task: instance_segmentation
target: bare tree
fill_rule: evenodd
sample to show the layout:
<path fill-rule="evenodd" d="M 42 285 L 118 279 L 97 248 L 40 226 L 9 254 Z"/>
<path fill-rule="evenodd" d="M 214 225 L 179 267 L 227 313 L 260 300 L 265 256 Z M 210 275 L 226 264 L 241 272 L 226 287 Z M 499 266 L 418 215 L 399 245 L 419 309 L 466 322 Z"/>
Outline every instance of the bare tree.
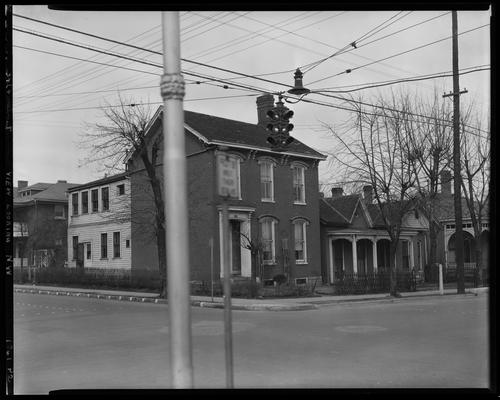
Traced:
<path fill-rule="evenodd" d="M 483 222 L 489 218 L 488 211 L 489 200 L 490 194 L 489 190 L 490 180 L 490 161 L 491 157 L 490 140 L 490 132 L 489 125 L 485 131 L 482 130 L 482 123 L 472 103 L 465 111 L 461 113 L 461 142 L 462 178 L 461 182 L 462 192 L 465 199 L 470 216 L 476 242 L 475 250 L 476 266 L 478 272 L 481 273 L 483 256 L 482 252 L 481 237 Z M 473 123 L 473 126 L 468 124 Z"/>
<path fill-rule="evenodd" d="M 136 152 L 142 162 L 152 196 L 154 206 L 152 216 L 155 236 L 157 245 L 159 272 L 161 284 L 160 298 L 166 297 L 166 258 L 165 235 L 165 219 L 162 180 L 157 171 L 157 166 L 160 162 L 160 150 L 162 143 L 162 135 L 157 135 L 151 144 L 145 135 L 152 113 L 150 107 L 144 106 L 139 102 L 129 101 L 119 96 L 119 106 L 113 106 L 107 103 L 102 107 L 104 122 L 87 124 L 81 139 L 81 147 L 89 151 L 85 161 L 102 165 L 105 171 L 112 171 L 123 170 L 125 157 L 132 152 Z M 143 211 L 148 212 L 148 208 L 144 207 Z"/>
<path fill-rule="evenodd" d="M 371 185 L 373 189 L 373 196 L 378 206 L 382 223 L 390 238 L 390 253 L 392 262 L 390 277 L 390 295 L 400 297 L 397 287 L 397 266 L 396 253 L 402 228 L 404 216 L 414 207 L 416 173 L 409 159 L 408 144 L 406 137 L 409 127 L 408 120 L 410 116 L 407 102 L 402 98 L 397 98 L 393 95 L 389 102 L 380 97 L 376 100 L 376 104 L 365 106 L 361 98 L 356 100 L 352 98 L 346 99 L 347 103 L 352 109 L 352 119 L 349 124 L 343 126 L 340 131 L 326 125 L 337 145 L 330 154 L 332 165 L 338 173 L 348 178 L 350 182 L 357 182 L 361 185 Z"/>
<path fill-rule="evenodd" d="M 413 98 L 413 100 L 408 99 L 408 107 L 415 115 L 419 115 L 418 119 L 414 118 L 407 120 L 410 126 L 406 129 L 409 152 L 409 159 L 415 171 L 416 185 L 419 196 L 419 207 L 425 214 L 429 221 L 429 235 L 430 243 L 429 260 L 431 264 L 437 263 L 437 241 L 438 233 L 442 228 L 439 218 L 439 204 L 438 199 L 440 178 L 443 171 L 449 169 L 452 156 L 452 127 L 451 122 L 453 112 L 449 103 L 443 102 L 441 97 L 435 92 L 432 102 L 427 102 Z"/>
<path fill-rule="evenodd" d="M 257 281 L 256 283 L 257 276 L 261 279 L 262 277 L 260 271 L 261 262 L 261 258 L 263 246 L 261 240 L 257 239 L 253 239 L 249 237 L 249 235 L 243 232 L 240 232 L 241 238 L 241 246 L 244 248 L 249 250 L 251 254 L 251 297 L 256 297 L 258 293 L 257 288 Z"/>

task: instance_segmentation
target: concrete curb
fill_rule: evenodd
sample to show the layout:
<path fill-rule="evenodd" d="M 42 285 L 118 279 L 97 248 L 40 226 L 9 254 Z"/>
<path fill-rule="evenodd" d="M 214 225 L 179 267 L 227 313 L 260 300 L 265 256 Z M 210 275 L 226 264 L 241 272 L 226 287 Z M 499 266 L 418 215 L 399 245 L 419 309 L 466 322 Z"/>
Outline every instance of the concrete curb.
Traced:
<path fill-rule="evenodd" d="M 392 302 L 409 298 L 425 297 L 459 295 L 455 292 L 451 293 L 449 292 L 442 295 L 438 292 L 418 294 L 405 294 L 400 298 L 393 298 L 389 296 L 379 297 L 368 297 L 360 298 L 313 300 L 292 304 L 232 304 L 232 310 L 256 311 L 292 311 L 315 310 L 323 306 L 336 305 L 349 303 L 372 302 Z M 131 296 L 123 294 L 108 294 L 61 290 L 54 290 L 31 288 L 14 288 L 14 292 L 19 293 L 24 293 L 80 297 L 135 302 L 161 304 L 167 304 L 168 300 L 155 297 Z M 224 303 L 199 300 L 191 300 L 191 305 L 198 307 L 224 309 Z M 473 295 L 477 296 L 480 293 L 489 293 L 489 287 L 467 289 L 464 295 Z"/>
<path fill-rule="evenodd" d="M 162 304 L 166 304 L 169 302 L 165 299 L 161 299 L 153 297 L 145 297 L 121 295 L 113 295 L 94 293 L 56 290 L 18 288 L 14 288 L 14 292 L 19 293 L 44 294 L 46 295 L 65 296 L 90 298 L 135 302 Z M 232 304 L 232 309 L 235 310 L 260 311 L 296 311 L 317 309 L 318 307 L 312 304 L 298 304 L 290 305 L 268 304 L 262 304 L 242 305 Z M 224 309 L 224 303 L 220 302 L 211 302 L 196 300 L 191 300 L 191 305 L 194 306 L 206 308 L 215 308 Z"/>

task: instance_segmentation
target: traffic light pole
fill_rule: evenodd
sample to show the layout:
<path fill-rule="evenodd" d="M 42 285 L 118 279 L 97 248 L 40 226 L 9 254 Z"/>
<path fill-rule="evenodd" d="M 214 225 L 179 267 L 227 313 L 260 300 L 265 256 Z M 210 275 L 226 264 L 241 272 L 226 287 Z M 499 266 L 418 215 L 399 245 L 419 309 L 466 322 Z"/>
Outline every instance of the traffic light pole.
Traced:
<path fill-rule="evenodd" d="M 164 73 L 161 78 L 161 94 L 164 102 L 163 119 L 163 191 L 165 195 L 166 237 L 167 261 L 170 360 L 173 388 L 193 388 L 193 381 L 190 304 L 190 289 L 189 285 L 190 271 L 188 245 L 188 226 L 186 165 L 184 123 L 183 98 L 185 93 L 184 80 L 181 74 L 180 59 L 180 45 L 179 12 L 162 12 L 163 50 Z"/>

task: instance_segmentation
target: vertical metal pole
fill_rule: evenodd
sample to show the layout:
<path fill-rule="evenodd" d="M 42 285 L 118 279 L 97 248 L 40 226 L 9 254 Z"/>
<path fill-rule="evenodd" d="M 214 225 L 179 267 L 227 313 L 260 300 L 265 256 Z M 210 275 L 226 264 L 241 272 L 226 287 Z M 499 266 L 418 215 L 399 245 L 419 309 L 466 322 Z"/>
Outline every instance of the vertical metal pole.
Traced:
<path fill-rule="evenodd" d="M 228 208 L 227 201 L 223 199 L 222 206 L 223 244 L 223 261 L 224 283 L 224 304 L 225 348 L 226 370 L 226 388 L 233 388 L 233 366 L 232 343 L 232 327 L 231 304 L 231 275 L 229 258 L 230 256 L 230 236 L 229 227 Z"/>
<path fill-rule="evenodd" d="M 189 283 L 190 275 L 188 245 L 188 226 L 186 165 L 183 102 L 185 92 L 183 79 L 180 66 L 180 43 L 179 12 L 162 12 L 164 73 L 161 79 L 161 94 L 164 102 L 163 123 L 164 146 L 163 163 L 163 189 L 165 196 L 166 234 L 168 290 L 168 305 L 172 383 L 174 388 L 193 388 L 193 379 L 191 339 L 190 300 L 190 290 Z"/>
<path fill-rule="evenodd" d="M 211 300 L 213 303 L 214 291 L 214 282 L 213 278 L 214 256 L 213 258 L 214 252 L 213 254 L 214 248 L 214 240 L 212 236 L 209 241 L 210 246 L 211 272 Z"/>
<path fill-rule="evenodd" d="M 453 148 L 454 182 L 454 199 L 455 221 L 456 230 L 455 233 L 455 250 L 456 262 L 457 284 L 457 290 L 458 294 L 465 294 L 464 273 L 463 240 L 461 193 L 461 172 L 460 149 L 460 128 L 459 124 L 460 112 L 460 95 L 459 80 L 458 49 L 458 35 L 457 11 L 452 11 L 452 46 L 453 88 L 453 102 L 454 106 L 453 119 Z"/>
<path fill-rule="evenodd" d="M 442 264 L 438 264 L 439 272 L 439 289 L 440 295 L 443 295 L 444 293 L 443 276 L 443 268 Z"/>

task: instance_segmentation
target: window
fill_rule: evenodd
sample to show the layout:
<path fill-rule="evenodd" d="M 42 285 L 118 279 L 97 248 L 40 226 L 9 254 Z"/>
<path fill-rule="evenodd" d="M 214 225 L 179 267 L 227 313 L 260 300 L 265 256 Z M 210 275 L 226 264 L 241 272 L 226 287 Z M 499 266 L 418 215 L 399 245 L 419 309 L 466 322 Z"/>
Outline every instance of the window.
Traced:
<path fill-rule="evenodd" d="M 130 246 L 130 241 L 128 238 L 126 241 L 126 248 L 129 248 Z"/>
<path fill-rule="evenodd" d="M 101 195 L 102 207 L 102 211 L 106 211 L 109 210 L 109 188 L 107 187 L 105 187 L 101 189 Z"/>
<path fill-rule="evenodd" d="M 260 162 L 260 168 L 261 190 L 261 201 L 274 201 L 273 174 L 273 163 L 268 161 Z"/>
<path fill-rule="evenodd" d="M 78 216 L 78 210 L 79 206 L 78 201 L 78 193 L 73 193 L 72 196 L 72 215 L 76 216 L 77 214 Z"/>
<path fill-rule="evenodd" d="M 297 263 L 307 263 L 306 250 L 306 226 L 307 222 L 302 220 L 294 222 L 295 254 L 295 258 Z"/>
<path fill-rule="evenodd" d="M 275 262 L 275 234 L 274 230 L 275 224 L 275 220 L 269 217 L 261 220 L 261 233 L 263 248 L 263 260 L 264 264 L 271 264 Z"/>
<path fill-rule="evenodd" d="M 101 233 L 101 259 L 107 259 L 108 255 L 107 254 L 107 233 Z"/>
<path fill-rule="evenodd" d="M 305 194 L 304 171 L 304 167 L 295 166 L 292 167 L 293 175 L 293 183 L 294 203 L 305 204 Z"/>
<path fill-rule="evenodd" d="M 78 251 L 78 236 L 73 236 L 72 239 L 73 257 L 72 259 L 75 260 L 77 259 Z"/>
<path fill-rule="evenodd" d="M 88 213 L 88 191 L 84 191 L 86 192 L 82 192 L 82 214 L 84 214 Z"/>
<path fill-rule="evenodd" d="M 86 258 L 87 260 L 91 260 L 91 243 L 87 243 L 86 246 Z"/>
<path fill-rule="evenodd" d="M 121 185 L 117 185 L 117 194 L 120 195 L 124 195 L 125 193 L 125 185 L 123 184 L 119 184 Z"/>
<path fill-rule="evenodd" d="M 120 256 L 120 232 L 114 232 L 113 235 L 113 257 L 115 258 L 119 258 Z"/>
<path fill-rule="evenodd" d="M 92 212 L 98 212 L 98 189 L 95 189 L 91 191 L 91 198 L 92 208 Z"/>
<path fill-rule="evenodd" d="M 57 219 L 65 219 L 65 210 L 64 205 L 55 205 L 54 208 L 54 218 Z"/>

